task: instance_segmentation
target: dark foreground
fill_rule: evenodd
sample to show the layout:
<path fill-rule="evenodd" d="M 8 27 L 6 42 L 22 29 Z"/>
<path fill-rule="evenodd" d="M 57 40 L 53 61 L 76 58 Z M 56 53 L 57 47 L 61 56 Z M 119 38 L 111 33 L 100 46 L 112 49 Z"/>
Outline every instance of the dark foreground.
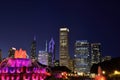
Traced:
<path fill-rule="evenodd" d="M 45 79 L 48 80 L 95 80 L 93 78 L 85 77 L 70 77 L 66 79 L 58 78 L 53 77 L 49 77 Z M 120 76 L 115 76 L 113 77 L 106 77 L 106 80 L 120 80 Z"/>

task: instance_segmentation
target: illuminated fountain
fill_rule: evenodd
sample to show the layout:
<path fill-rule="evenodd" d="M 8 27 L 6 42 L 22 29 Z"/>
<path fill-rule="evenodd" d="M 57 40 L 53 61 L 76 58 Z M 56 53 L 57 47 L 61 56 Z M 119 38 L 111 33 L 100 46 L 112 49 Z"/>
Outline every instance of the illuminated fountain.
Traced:
<path fill-rule="evenodd" d="M 33 62 L 31 59 L 27 59 L 27 55 L 25 50 L 19 49 L 21 50 L 16 50 L 14 56 L 14 58 L 7 58 L 2 61 L 0 65 L 0 80 L 44 80 L 46 77 L 52 75 L 48 72 L 47 71 L 48 68 L 47 67 L 43 67 L 38 64 L 37 61 L 34 60 Z"/>
<path fill-rule="evenodd" d="M 95 80 L 106 80 L 105 76 L 103 76 L 102 70 L 100 66 L 98 68 L 98 74 L 95 78 Z"/>

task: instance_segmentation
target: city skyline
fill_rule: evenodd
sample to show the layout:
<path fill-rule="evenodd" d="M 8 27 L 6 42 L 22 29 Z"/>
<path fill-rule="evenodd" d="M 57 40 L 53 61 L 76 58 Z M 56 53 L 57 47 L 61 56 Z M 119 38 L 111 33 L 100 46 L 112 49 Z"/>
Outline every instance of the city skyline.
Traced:
<path fill-rule="evenodd" d="M 88 40 L 88 42 L 93 42 L 97 43 L 97 42 L 101 43 L 102 49 L 102 55 L 106 55 L 105 56 L 109 55 L 113 57 L 117 57 L 120 56 L 119 46 L 120 44 L 119 43 L 120 39 L 118 34 L 120 34 L 119 29 L 120 24 L 118 23 L 119 13 L 118 8 L 119 4 L 117 2 L 91 1 L 86 1 L 88 2 L 83 1 L 79 1 L 73 2 L 70 0 L 69 2 L 65 1 L 46 1 L 48 2 L 42 1 L 37 1 L 39 2 L 31 1 L 24 1 L 20 0 L 22 1 L 13 1 L 4 2 L 6 1 L 1 1 L 0 6 L 0 12 L 1 10 L 0 17 L 0 26 L 1 30 L 0 35 L 0 49 L 2 49 L 2 55 L 3 57 L 8 55 L 8 49 L 12 47 L 16 47 L 17 49 L 22 48 L 27 51 L 27 52 L 30 56 L 30 51 L 31 43 L 34 39 L 34 35 L 36 35 L 37 45 L 37 52 L 38 54 L 38 50 L 45 50 L 45 46 L 46 40 L 49 42 L 52 36 L 55 41 L 57 50 L 56 51 L 59 56 L 59 28 L 63 27 L 65 25 L 70 30 L 69 34 L 70 54 L 74 56 L 74 44 L 76 40 Z"/>

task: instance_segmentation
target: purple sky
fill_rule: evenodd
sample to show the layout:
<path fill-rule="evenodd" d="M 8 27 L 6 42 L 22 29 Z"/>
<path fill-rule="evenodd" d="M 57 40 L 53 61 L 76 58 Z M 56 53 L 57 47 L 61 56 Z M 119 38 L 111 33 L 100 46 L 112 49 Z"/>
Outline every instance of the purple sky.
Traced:
<path fill-rule="evenodd" d="M 116 2 L 115 1 L 111 2 L 106 2 L 101 0 L 97 1 L 93 0 L 74 0 L 74 3 L 73 0 L 37 0 L 39 1 L 31 0 L 17 0 L 13 1 L 9 0 L 7 1 L 2 0 L 4 1 L 0 1 L 0 48 L 2 49 L 4 57 L 8 55 L 8 49 L 11 47 L 15 47 L 18 49 L 21 47 L 26 50 L 27 50 L 28 54 L 30 49 L 31 43 L 33 39 L 33 36 L 36 35 L 37 39 L 37 53 L 39 49 L 40 50 L 44 50 L 45 48 L 45 43 L 47 39 L 48 41 L 53 37 L 55 41 L 56 45 L 56 53 L 58 56 L 59 47 L 58 49 L 59 43 L 59 28 L 64 25 L 68 26 L 70 30 L 69 36 L 70 42 L 70 54 L 73 55 L 74 53 L 74 42 L 77 40 L 87 40 L 90 42 L 100 42 L 102 45 L 102 54 L 105 55 L 110 55 L 114 57 L 116 57 L 120 56 L 120 36 L 119 38 L 120 31 L 119 26 L 120 28 L 120 13 L 119 9 L 120 5 Z"/>

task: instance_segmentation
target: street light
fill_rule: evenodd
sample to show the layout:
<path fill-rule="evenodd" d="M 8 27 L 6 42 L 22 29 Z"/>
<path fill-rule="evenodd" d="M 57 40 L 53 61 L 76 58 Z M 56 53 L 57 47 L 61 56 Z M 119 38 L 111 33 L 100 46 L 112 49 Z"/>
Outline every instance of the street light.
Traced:
<path fill-rule="evenodd" d="M 104 71 L 101 72 L 104 74 L 106 74 L 106 72 Z"/>
<path fill-rule="evenodd" d="M 119 74 L 120 76 L 120 72 L 116 70 L 114 72 L 115 75 Z"/>

